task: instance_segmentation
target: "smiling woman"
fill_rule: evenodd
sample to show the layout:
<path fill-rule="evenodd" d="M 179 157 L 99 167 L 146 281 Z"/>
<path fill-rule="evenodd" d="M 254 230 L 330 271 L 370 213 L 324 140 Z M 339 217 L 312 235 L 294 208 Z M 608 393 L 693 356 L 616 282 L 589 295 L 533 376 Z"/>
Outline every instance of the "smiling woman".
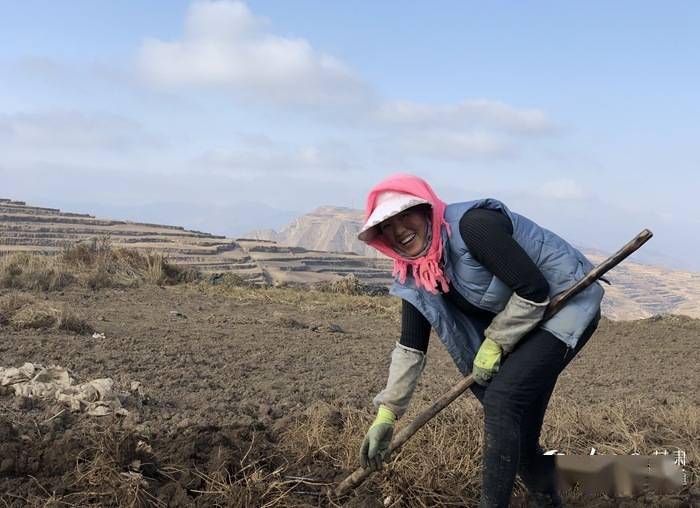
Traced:
<path fill-rule="evenodd" d="M 559 374 L 594 333 L 599 319 L 603 290 L 597 283 L 588 287 L 547 321 L 541 321 L 551 297 L 572 285 L 592 268 L 592 264 L 566 241 L 492 198 L 445 205 L 423 179 L 410 175 L 393 175 L 373 188 L 368 195 L 365 224 L 357 237 L 393 259 L 395 280 L 391 293 L 402 298 L 402 326 L 400 340 L 394 349 L 386 388 L 374 398 L 378 413 L 364 440 L 359 457 L 363 467 L 380 468 L 389 447 L 396 420 L 404 414 L 423 369 L 431 327 L 435 330 L 463 375 L 472 373 L 477 384 L 470 387 L 484 407 L 485 425 L 481 506 L 486 507 L 508 506 L 516 475 L 520 475 L 538 506 L 560 506 L 551 457 L 544 456 L 538 441 L 544 415 Z"/>

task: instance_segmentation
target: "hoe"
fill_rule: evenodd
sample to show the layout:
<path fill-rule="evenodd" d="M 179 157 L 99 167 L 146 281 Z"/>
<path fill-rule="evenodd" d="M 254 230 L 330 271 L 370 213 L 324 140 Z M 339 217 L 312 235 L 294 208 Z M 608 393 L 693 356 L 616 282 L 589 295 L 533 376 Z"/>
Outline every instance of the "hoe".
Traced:
<path fill-rule="evenodd" d="M 543 320 L 547 320 L 553 315 L 571 298 L 583 290 L 639 248 L 652 237 L 652 231 L 645 229 L 613 255 L 594 268 L 583 278 L 567 290 L 553 297 L 544 315 Z M 399 432 L 391 443 L 389 450 L 389 455 L 400 449 L 402 445 L 406 442 L 424 425 L 468 389 L 473 382 L 473 375 L 468 375 L 421 413 L 408 425 Z M 371 470 L 359 468 L 339 484 L 335 491 L 336 496 L 342 496 L 358 486 L 370 475 Z"/>

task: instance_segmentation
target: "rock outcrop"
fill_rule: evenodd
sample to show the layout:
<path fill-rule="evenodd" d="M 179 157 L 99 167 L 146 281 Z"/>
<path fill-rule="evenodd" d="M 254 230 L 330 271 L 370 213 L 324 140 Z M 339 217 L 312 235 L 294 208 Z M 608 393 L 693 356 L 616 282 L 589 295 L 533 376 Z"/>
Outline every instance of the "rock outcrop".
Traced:
<path fill-rule="evenodd" d="M 280 231 L 268 230 L 255 230 L 247 234 L 246 237 L 275 241 L 281 244 L 299 246 L 309 249 L 315 250 L 341 252 L 353 252 L 362 256 L 379 258 L 384 256 L 357 239 L 357 235 L 363 223 L 363 211 L 341 207 L 323 206 L 294 220 Z"/>

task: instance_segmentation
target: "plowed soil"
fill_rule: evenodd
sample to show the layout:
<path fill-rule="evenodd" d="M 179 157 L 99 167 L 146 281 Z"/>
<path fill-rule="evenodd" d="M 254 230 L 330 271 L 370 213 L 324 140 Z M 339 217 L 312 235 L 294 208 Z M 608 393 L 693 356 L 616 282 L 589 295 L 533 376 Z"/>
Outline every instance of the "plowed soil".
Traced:
<path fill-rule="evenodd" d="M 127 417 L 88 417 L 71 413 L 52 402 L 17 399 L 8 393 L 0 394 L 0 501 L 13 506 L 57 500 L 69 503 L 74 492 L 84 492 L 94 476 L 92 504 L 118 504 L 120 495 L 127 496 L 141 488 L 140 503 L 177 506 L 212 505 L 211 478 L 236 474 L 244 462 L 254 456 L 269 472 L 282 465 L 308 475 L 309 465 L 294 465 L 282 441 L 287 431 L 309 407 L 322 402 L 337 408 L 362 410 L 371 415 L 371 399 L 385 384 L 390 352 L 399 334 L 399 306 L 394 314 L 334 310 L 331 306 L 231 298 L 188 286 L 93 290 L 81 289 L 37 296 L 72 309 L 106 337 L 102 339 L 56 330 L 19 330 L 0 325 L 0 366 L 17 366 L 29 362 L 67 367 L 78 381 L 111 376 L 123 392 L 122 403 L 130 412 Z M 700 405 L 700 350 L 700 321 L 674 316 L 630 322 L 615 322 L 603 319 L 594 337 L 562 375 L 555 396 L 586 407 L 634 399 L 650 406 Z M 431 339 L 428 364 L 412 405 L 415 412 L 461 378 L 436 337 Z M 282 505 L 327 504 L 326 498 L 292 491 Z M 349 471 L 323 468 L 314 472 L 326 482 L 341 480 Z M 106 460 L 122 474 L 111 491 L 105 485 Z M 347 504 L 368 505 L 368 499 L 352 498 Z M 133 381 L 141 383 L 141 391 L 128 392 Z M 251 493 L 240 492 L 242 506 Z"/>

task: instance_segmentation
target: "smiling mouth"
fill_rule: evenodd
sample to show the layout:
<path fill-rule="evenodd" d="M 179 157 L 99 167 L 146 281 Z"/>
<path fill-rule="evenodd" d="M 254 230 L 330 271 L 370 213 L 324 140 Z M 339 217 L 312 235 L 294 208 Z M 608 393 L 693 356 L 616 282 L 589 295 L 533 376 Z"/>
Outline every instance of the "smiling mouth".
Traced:
<path fill-rule="evenodd" d="M 406 246 L 410 243 L 416 238 L 416 234 L 414 233 L 405 238 L 399 242 L 401 246 Z"/>

